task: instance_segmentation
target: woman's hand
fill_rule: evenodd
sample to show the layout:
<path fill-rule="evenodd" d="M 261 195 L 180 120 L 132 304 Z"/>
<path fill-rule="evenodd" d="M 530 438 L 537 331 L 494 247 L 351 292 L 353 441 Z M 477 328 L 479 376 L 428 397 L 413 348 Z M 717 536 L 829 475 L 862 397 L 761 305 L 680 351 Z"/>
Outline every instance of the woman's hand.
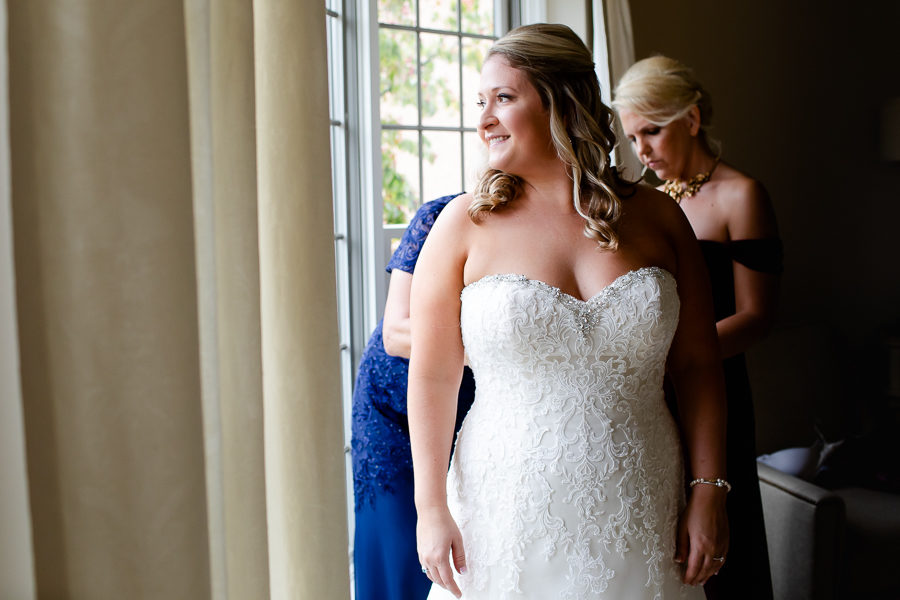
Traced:
<path fill-rule="evenodd" d="M 447 589 L 457 597 L 462 597 L 453 575 L 453 568 L 460 573 L 465 572 L 466 562 L 461 533 L 447 508 L 434 508 L 418 511 L 417 540 L 419 559 L 425 574 L 435 583 Z M 452 553 L 454 566 L 451 567 L 449 559 Z"/>
<path fill-rule="evenodd" d="M 687 505 L 679 521 L 675 561 L 685 565 L 683 582 L 690 585 L 702 585 L 723 566 L 728 547 L 728 524 L 725 506 L 726 491 L 722 488 L 705 485 L 698 485 L 691 489 Z"/>

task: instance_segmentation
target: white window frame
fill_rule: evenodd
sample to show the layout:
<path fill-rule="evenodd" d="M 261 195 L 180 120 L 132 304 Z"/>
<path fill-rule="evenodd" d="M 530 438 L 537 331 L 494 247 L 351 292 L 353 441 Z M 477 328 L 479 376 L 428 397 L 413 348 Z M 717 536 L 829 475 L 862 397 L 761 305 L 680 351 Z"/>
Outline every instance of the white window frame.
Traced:
<path fill-rule="evenodd" d="M 336 287 L 339 328 L 346 484 L 349 539 L 348 566 L 352 575 L 353 564 L 352 547 L 354 520 L 352 465 L 350 452 L 352 392 L 356 366 L 365 343 L 359 313 L 367 299 L 359 297 L 361 277 L 360 261 L 364 253 L 357 248 L 358 240 L 363 238 L 358 207 L 365 203 L 359 203 L 359 142 L 366 137 L 360 134 L 358 96 L 355 92 L 356 84 L 353 76 L 357 69 L 353 30 L 355 2 L 351 0 L 325 0 L 329 62 L 329 99 L 334 226 Z"/>

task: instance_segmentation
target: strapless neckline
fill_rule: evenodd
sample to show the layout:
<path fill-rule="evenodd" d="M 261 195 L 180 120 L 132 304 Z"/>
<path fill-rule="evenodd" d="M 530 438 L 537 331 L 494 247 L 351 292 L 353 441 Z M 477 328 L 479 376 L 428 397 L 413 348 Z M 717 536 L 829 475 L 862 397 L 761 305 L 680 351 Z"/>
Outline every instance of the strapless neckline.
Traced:
<path fill-rule="evenodd" d="M 675 280 L 674 276 L 666 269 L 656 266 L 646 266 L 630 270 L 619 276 L 592 296 L 586 299 L 582 299 L 563 291 L 558 287 L 538 279 L 530 278 L 522 274 L 512 273 L 504 273 L 487 275 L 464 286 L 462 294 L 471 289 L 495 282 L 520 282 L 548 292 L 555 297 L 579 304 L 592 304 L 600 301 L 613 291 L 627 286 L 634 280 L 648 274 L 661 278 Z"/>

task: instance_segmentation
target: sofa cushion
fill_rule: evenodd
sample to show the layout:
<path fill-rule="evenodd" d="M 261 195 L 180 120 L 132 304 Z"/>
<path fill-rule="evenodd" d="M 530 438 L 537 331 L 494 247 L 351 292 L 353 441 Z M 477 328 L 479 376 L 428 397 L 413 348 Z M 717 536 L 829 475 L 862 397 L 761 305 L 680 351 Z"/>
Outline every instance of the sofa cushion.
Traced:
<path fill-rule="evenodd" d="M 834 493 L 758 462 L 759 476 L 774 593 L 775 598 L 789 600 L 831 600 L 839 597 L 841 573 L 841 538 L 844 528 L 844 502 Z"/>

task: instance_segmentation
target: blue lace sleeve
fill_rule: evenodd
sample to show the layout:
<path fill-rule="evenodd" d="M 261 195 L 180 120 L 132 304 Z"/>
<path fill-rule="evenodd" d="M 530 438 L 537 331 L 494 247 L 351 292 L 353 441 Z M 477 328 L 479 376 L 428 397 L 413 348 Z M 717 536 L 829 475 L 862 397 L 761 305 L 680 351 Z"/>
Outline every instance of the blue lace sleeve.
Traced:
<path fill-rule="evenodd" d="M 451 194 L 423 204 L 416 213 L 404 233 L 398 247 L 395 251 L 386 267 L 386 271 L 390 272 L 395 268 L 409 273 L 413 273 L 421 248 L 437 217 L 449 201 L 461 194 Z"/>
<path fill-rule="evenodd" d="M 375 495 L 381 492 L 393 492 L 396 482 L 403 480 L 411 483 L 412 469 L 406 403 L 408 360 L 388 355 L 383 348 L 382 323 L 379 322 L 362 355 L 353 392 L 352 423 L 352 450 L 355 504 L 357 508 L 374 502 Z M 426 203 L 417 211 L 386 268 L 388 272 L 395 268 L 412 273 L 422 246 L 436 218 L 450 200 L 459 194 L 454 194 Z M 474 380 L 467 367 L 460 390 L 457 429 L 474 396 Z"/>

